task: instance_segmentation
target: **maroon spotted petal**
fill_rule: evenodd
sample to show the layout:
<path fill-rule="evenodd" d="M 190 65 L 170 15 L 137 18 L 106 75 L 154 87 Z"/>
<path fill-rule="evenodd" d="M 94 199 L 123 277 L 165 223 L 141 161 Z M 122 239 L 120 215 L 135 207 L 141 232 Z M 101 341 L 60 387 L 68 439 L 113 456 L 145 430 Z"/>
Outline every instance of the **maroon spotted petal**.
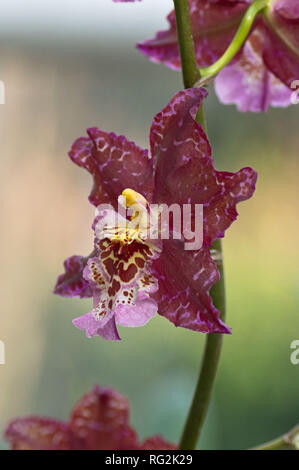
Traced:
<path fill-rule="evenodd" d="M 84 298 L 92 296 L 92 292 L 88 281 L 83 278 L 83 271 L 89 258 L 75 255 L 66 259 L 64 263 L 65 272 L 59 276 L 56 284 L 54 289 L 54 293 L 60 295 L 64 297 L 75 297 Z"/>
<path fill-rule="evenodd" d="M 153 262 L 153 270 L 159 281 L 159 291 L 153 296 L 157 302 L 158 306 L 158 313 L 171 321 L 174 325 L 204 333 L 230 333 L 230 329 L 221 321 L 219 311 L 214 307 L 209 292 L 211 288 L 220 278 L 217 268 L 211 257 L 210 251 L 207 247 L 203 247 L 199 250 L 195 251 L 188 251 L 184 250 L 183 242 L 176 240 L 165 240 L 163 243 L 163 251 L 160 258 Z"/>
<path fill-rule="evenodd" d="M 145 440 L 140 446 L 140 450 L 174 450 L 178 448 L 178 446 L 172 443 L 167 442 L 162 436 L 158 435 L 152 437 Z"/>
<path fill-rule="evenodd" d="M 17 450 L 71 450 L 72 444 L 71 434 L 66 423 L 60 421 L 31 416 L 33 417 L 29 417 L 16 419 L 9 424 L 5 432 L 5 439 L 10 442 L 12 449 Z"/>
<path fill-rule="evenodd" d="M 299 79 L 299 4 L 298 0 L 280 0 L 272 4 L 274 5 L 265 16 L 264 55 L 264 60 L 268 68 L 284 83 L 290 87 L 294 81 Z"/>
<path fill-rule="evenodd" d="M 202 67 L 213 64 L 225 51 L 229 45 L 238 27 L 248 5 L 247 0 L 189 0 L 191 24 L 193 35 L 198 65 Z M 170 26 L 168 30 L 158 32 L 155 38 L 141 43 L 137 46 L 139 50 L 153 61 L 159 63 L 163 63 L 171 68 L 180 69 L 180 57 L 177 40 L 175 14 L 173 10 L 168 17 L 169 24 Z"/>
<path fill-rule="evenodd" d="M 210 144 L 202 128 L 195 120 L 196 112 L 206 94 L 204 89 L 189 89 L 176 94 L 165 108 L 154 119 L 150 134 L 151 146 L 155 169 L 155 183 L 154 202 L 170 204 L 174 203 L 183 204 L 203 204 L 204 222 L 203 226 L 204 238 L 203 243 L 209 246 L 214 239 L 224 236 L 225 231 L 237 217 L 236 204 L 251 197 L 255 188 L 256 172 L 249 168 L 244 168 L 237 173 L 219 172 L 214 169 Z"/>
<path fill-rule="evenodd" d="M 74 408 L 72 412 L 69 425 L 72 432 L 80 441 L 83 449 L 90 450 L 126 450 L 138 448 L 136 432 L 129 426 L 129 405 L 128 400 L 114 390 L 109 388 L 102 388 L 96 385 L 92 391 L 83 396 Z"/>
<path fill-rule="evenodd" d="M 96 206 L 104 203 L 113 205 L 116 210 L 117 207 L 117 199 L 123 190 L 127 188 L 133 189 L 143 194 L 147 199 L 151 199 L 153 183 L 152 168 L 152 162 L 148 155 L 148 151 L 142 149 L 122 136 L 118 136 L 113 133 L 108 133 L 94 127 L 87 130 L 88 136 L 77 139 L 72 146 L 68 156 L 79 166 L 85 168 L 93 177 L 94 185 L 91 193 L 89 197 L 91 203 Z"/>
<path fill-rule="evenodd" d="M 155 169 L 155 183 L 154 202 L 165 203 L 169 206 L 174 203 L 183 204 L 203 204 L 203 247 L 195 252 L 186 250 L 183 241 L 164 240 L 162 253 L 158 259 L 153 262 L 154 273 L 159 281 L 159 290 L 154 296 L 158 304 L 158 312 L 177 326 L 207 333 L 215 332 L 230 333 L 229 328 L 221 322 L 218 311 L 213 305 L 209 292 L 211 288 L 219 279 L 219 273 L 212 259 L 209 248 L 214 238 L 223 237 L 225 231 L 237 216 L 236 207 L 237 202 L 247 199 L 253 194 L 257 174 L 251 168 L 244 168 L 237 173 L 219 172 L 214 168 L 208 139 L 201 127 L 194 119 L 197 110 L 207 92 L 201 89 L 189 89 L 176 94 L 167 106 L 155 117 L 150 134 L 151 146 Z"/>

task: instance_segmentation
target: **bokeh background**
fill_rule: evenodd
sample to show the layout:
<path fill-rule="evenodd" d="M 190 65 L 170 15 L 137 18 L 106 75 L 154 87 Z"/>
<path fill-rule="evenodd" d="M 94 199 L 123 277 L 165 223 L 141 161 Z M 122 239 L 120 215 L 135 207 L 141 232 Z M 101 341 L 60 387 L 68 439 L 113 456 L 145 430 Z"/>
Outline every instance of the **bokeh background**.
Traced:
<path fill-rule="evenodd" d="M 0 131 L 1 283 L 0 338 L 6 345 L 6 365 L 0 365 L 0 428 L 2 432 L 8 420 L 18 415 L 37 414 L 65 419 L 76 400 L 96 383 L 114 387 L 129 398 L 131 405 L 131 420 L 142 438 L 160 432 L 169 440 L 178 441 L 194 388 L 205 339 L 203 335 L 176 328 L 165 319 L 157 317 L 144 328 L 121 329 L 122 342 L 116 345 L 97 338 L 88 340 L 83 333 L 72 326 L 71 319 L 90 309 L 90 301 L 63 299 L 51 294 L 56 276 L 61 273 L 63 259 L 72 254 L 89 254 L 92 241 L 91 225 L 94 212 L 87 199 L 91 183 L 90 176 L 70 162 L 66 154 L 74 139 L 84 134 L 87 127 L 95 125 L 103 129 L 125 135 L 146 148 L 151 119 L 181 86 L 180 74 L 150 63 L 134 49 L 134 44 L 165 26 L 165 15 L 171 8 L 171 0 L 153 0 L 133 5 L 117 5 L 108 0 L 72 0 L 66 1 L 10 0 L 1 6 L 0 31 L 0 78 L 6 84 L 6 104 L 0 106 Z M 298 299 L 298 148 L 299 140 L 298 127 L 299 105 L 283 110 L 273 109 L 265 115 L 239 114 L 234 107 L 221 106 L 211 90 L 206 106 L 210 136 L 217 168 L 234 171 L 248 165 L 258 170 L 259 178 L 256 193 L 253 199 L 239 206 L 240 217 L 227 233 L 224 243 L 228 321 L 234 334 L 225 338 L 222 359 L 212 403 L 200 443 L 202 449 L 246 448 L 282 433 L 299 422 L 299 367 L 290 363 L 290 343 L 299 337 Z M 0 447 L 8 448 L 3 440 Z"/>

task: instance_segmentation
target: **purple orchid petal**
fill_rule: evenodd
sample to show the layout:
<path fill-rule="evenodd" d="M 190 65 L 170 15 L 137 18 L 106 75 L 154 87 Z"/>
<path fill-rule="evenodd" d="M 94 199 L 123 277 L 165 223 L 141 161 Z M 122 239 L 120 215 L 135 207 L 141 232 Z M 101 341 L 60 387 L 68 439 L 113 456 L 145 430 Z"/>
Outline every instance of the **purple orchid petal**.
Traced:
<path fill-rule="evenodd" d="M 147 439 L 140 445 L 139 449 L 142 450 L 173 450 L 178 449 L 178 446 L 172 443 L 167 442 L 162 436 L 158 435 L 152 437 Z"/>
<path fill-rule="evenodd" d="M 191 23 L 198 65 L 202 67 L 212 64 L 223 54 L 229 45 L 241 21 L 243 15 L 248 5 L 246 1 L 208 0 L 189 0 Z M 177 39 L 175 15 L 173 10 L 167 18 L 170 25 L 168 30 L 158 32 L 155 38 L 146 41 L 137 45 L 138 49 L 145 55 L 149 57 L 153 62 L 162 63 L 173 69 L 180 69 L 180 57 Z"/>
<path fill-rule="evenodd" d="M 165 317 L 175 325 L 196 331 L 206 333 L 230 333 L 230 329 L 221 321 L 219 312 L 213 305 L 209 292 L 211 288 L 220 278 L 217 268 L 211 257 L 210 251 L 207 247 L 203 247 L 199 250 L 195 251 L 185 251 L 180 241 L 172 240 L 165 240 L 163 245 L 163 251 L 160 258 L 153 262 L 153 273 L 159 280 L 159 291 L 153 295 L 158 304 L 158 310 L 159 314 Z"/>
<path fill-rule="evenodd" d="M 30 416 L 32 417 L 19 418 L 11 422 L 8 426 L 5 432 L 5 439 L 11 442 L 13 450 L 71 450 L 71 434 L 66 423 L 57 420 L 41 418 L 42 417 Z"/>
<path fill-rule="evenodd" d="M 75 255 L 65 260 L 64 264 L 65 272 L 58 277 L 57 282 L 54 289 L 54 293 L 66 297 L 75 297 L 84 298 L 92 296 L 92 292 L 90 288 L 89 282 L 83 278 L 83 271 L 89 257 L 84 257 Z"/>
<path fill-rule="evenodd" d="M 136 433 L 129 425 L 129 405 L 128 400 L 114 390 L 109 388 L 102 388 L 96 385 L 90 392 L 83 396 L 75 406 L 72 412 L 70 420 L 70 430 L 76 436 L 78 436 L 85 445 L 85 450 L 125 450 L 136 449 L 138 445 Z"/>
<path fill-rule="evenodd" d="M 279 15 L 287 20 L 299 20 L 299 5 L 298 0 L 277 0 L 274 4 L 274 6 L 275 12 L 279 14 Z"/>
<path fill-rule="evenodd" d="M 235 174 L 216 171 L 213 164 L 210 144 L 202 128 L 194 119 L 197 110 L 206 94 L 203 89 L 191 89 L 177 93 L 170 102 L 155 118 L 152 125 L 150 137 L 152 152 L 155 164 L 155 183 L 154 202 L 165 203 L 169 206 L 173 203 L 184 204 L 204 204 L 204 244 L 210 246 L 212 241 L 223 236 L 225 231 L 235 219 L 237 214 L 235 207 L 237 203 L 251 197 L 254 191 L 256 178 L 256 173 L 249 168 L 244 168 Z"/>
<path fill-rule="evenodd" d="M 223 69 L 216 78 L 215 83 L 215 87 L 216 93 L 220 101 L 225 104 L 236 104 L 239 111 L 246 112 L 266 112 L 269 106 L 274 106 L 285 107 L 291 105 L 291 97 L 292 91 L 276 78 L 265 66 L 262 58 L 263 44 L 263 35 L 261 30 L 255 30 L 251 35 L 244 47 L 242 53 L 238 59 Z"/>
<path fill-rule="evenodd" d="M 104 339 L 109 340 L 114 340 L 118 341 L 120 338 L 116 327 L 115 320 L 114 316 L 107 320 L 103 326 L 100 326 L 98 321 L 90 311 L 88 313 L 77 318 L 71 322 L 79 329 L 85 331 L 86 336 L 89 338 L 96 336 L 100 336 Z"/>
<path fill-rule="evenodd" d="M 295 21 L 291 20 L 287 21 L 278 14 L 272 16 L 273 20 L 269 28 L 265 27 L 263 59 L 268 69 L 284 83 L 290 87 L 295 80 L 298 80 L 299 74 L 299 21 Z"/>
<path fill-rule="evenodd" d="M 97 290 L 93 290 L 94 292 L 93 302 L 94 306 L 93 310 L 73 320 L 72 323 L 79 329 L 85 331 L 86 336 L 89 338 L 96 336 L 100 336 L 104 339 L 109 340 L 120 340 L 115 321 L 115 313 L 110 309 L 108 307 L 105 301 L 106 295 L 104 291 Z M 104 298 L 103 316 L 97 318 L 95 314 L 95 309 L 101 302 Z M 89 264 L 94 264 L 95 257 L 89 261 Z M 87 266 L 86 270 L 90 269 Z"/>
<path fill-rule="evenodd" d="M 117 307 L 115 312 L 117 321 L 119 325 L 127 327 L 136 327 L 143 326 L 149 322 L 157 313 L 157 303 L 152 299 L 144 295 L 143 291 L 140 291 L 134 303 L 134 305 L 130 306 L 121 304 Z"/>
<path fill-rule="evenodd" d="M 117 136 L 113 133 L 108 133 L 100 130 L 94 127 L 87 130 L 88 136 L 77 139 L 72 146 L 68 156 L 79 166 L 85 168 L 93 176 L 94 186 L 89 198 L 91 203 L 96 206 L 103 203 L 112 204 L 116 210 L 117 207 L 117 199 L 120 193 L 128 187 L 140 192 L 150 199 L 153 185 L 152 170 L 152 163 L 147 151 L 142 149 L 122 136 Z"/>
<path fill-rule="evenodd" d="M 159 281 L 159 290 L 153 297 L 157 300 L 159 314 L 166 317 L 176 325 L 202 332 L 216 332 L 229 333 L 229 329 L 219 320 L 219 313 L 213 305 L 209 293 L 210 289 L 219 279 L 219 274 L 210 254 L 209 247 L 214 239 L 224 236 L 225 231 L 237 216 L 236 207 L 237 202 L 250 198 L 254 191 L 256 174 L 251 168 L 245 168 L 236 173 L 219 172 L 214 169 L 209 142 L 201 127 L 194 119 L 197 110 L 207 92 L 201 89 L 191 89 L 177 93 L 166 107 L 155 117 L 151 130 L 150 138 L 155 167 L 155 183 L 154 202 L 165 203 L 169 206 L 173 203 L 184 204 L 203 204 L 203 230 L 204 234 L 203 247 L 196 251 L 185 251 L 183 242 L 174 240 L 164 240 L 161 256 L 153 262 L 152 270 L 154 275 Z"/>

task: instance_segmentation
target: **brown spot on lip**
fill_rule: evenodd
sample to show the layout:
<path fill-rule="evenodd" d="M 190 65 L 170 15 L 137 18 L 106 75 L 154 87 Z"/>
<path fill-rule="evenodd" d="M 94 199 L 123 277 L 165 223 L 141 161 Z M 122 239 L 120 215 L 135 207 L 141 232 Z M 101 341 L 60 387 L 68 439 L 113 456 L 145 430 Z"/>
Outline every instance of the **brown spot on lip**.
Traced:
<path fill-rule="evenodd" d="M 143 268 L 145 265 L 145 260 L 139 257 L 136 257 L 135 261 L 137 265 L 139 268 Z"/>
<path fill-rule="evenodd" d="M 117 280 L 113 279 L 112 283 L 108 290 L 108 293 L 110 297 L 111 297 L 115 296 L 118 291 L 120 290 L 121 286 L 119 282 Z"/>
<path fill-rule="evenodd" d="M 135 276 L 138 271 L 138 270 L 135 264 L 131 263 L 128 267 L 129 268 L 125 269 L 123 268 L 123 264 L 119 266 L 119 275 L 120 279 L 124 282 L 128 282 L 132 280 Z"/>

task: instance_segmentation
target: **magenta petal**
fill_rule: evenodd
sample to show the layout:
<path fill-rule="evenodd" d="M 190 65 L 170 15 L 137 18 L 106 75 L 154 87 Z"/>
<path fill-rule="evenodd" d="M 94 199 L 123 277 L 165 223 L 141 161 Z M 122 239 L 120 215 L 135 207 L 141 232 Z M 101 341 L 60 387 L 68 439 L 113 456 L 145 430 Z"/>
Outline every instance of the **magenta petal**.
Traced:
<path fill-rule="evenodd" d="M 120 341 L 121 339 L 118 332 L 114 315 L 105 325 L 105 326 L 100 329 L 98 329 L 98 335 L 102 337 L 104 339 L 112 341 Z"/>
<path fill-rule="evenodd" d="M 170 102 L 155 118 L 151 130 L 151 144 L 156 170 L 156 181 L 154 197 L 155 202 L 169 204 L 176 203 L 181 204 L 203 204 L 203 214 L 204 244 L 209 245 L 216 238 L 223 237 L 225 231 L 236 217 L 237 213 L 235 207 L 237 203 L 252 196 L 254 190 L 257 175 L 252 169 L 246 168 L 235 174 L 216 171 L 213 165 L 211 150 L 207 137 L 201 127 L 194 119 L 197 109 L 206 93 L 203 89 L 191 89 L 176 94 Z"/>
<path fill-rule="evenodd" d="M 157 312 L 157 306 L 156 302 L 148 297 L 142 297 L 142 294 L 139 293 L 137 298 L 135 301 L 135 305 L 131 306 L 125 305 L 119 305 L 115 311 L 117 322 L 120 326 L 133 327 L 143 326 L 148 323 L 151 319 Z"/>
<path fill-rule="evenodd" d="M 275 2 L 270 5 L 270 9 L 266 11 L 265 17 L 264 36 L 264 48 L 263 57 L 266 65 L 274 75 L 276 75 L 282 82 L 291 87 L 293 81 L 298 80 L 299 76 L 299 5 L 297 1 L 288 0 Z"/>
<path fill-rule="evenodd" d="M 157 63 L 162 63 L 170 68 L 175 70 L 179 70 L 181 66 L 180 56 L 178 44 L 177 39 L 176 29 L 173 23 L 172 19 L 172 15 L 169 15 L 170 29 L 166 31 L 161 31 L 157 33 L 156 37 L 137 44 L 137 47 L 140 52 L 149 58 L 152 62 Z"/>
<path fill-rule="evenodd" d="M 88 313 L 74 319 L 72 322 L 77 328 L 85 331 L 87 337 L 90 338 L 95 336 L 99 334 L 97 333 L 98 327 L 98 322 L 90 311 Z"/>
<path fill-rule="evenodd" d="M 265 111 L 265 106 L 263 106 L 264 101 L 262 96 L 260 96 L 259 81 L 257 84 L 258 92 L 253 94 L 249 87 L 249 91 L 243 82 L 244 78 L 244 71 L 239 66 L 237 62 L 224 68 L 218 75 L 215 80 L 215 91 L 220 101 L 224 104 L 236 104 L 239 111 L 245 112 L 252 111 L 252 112 Z M 263 88 L 262 83 L 260 88 Z"/>
<path fill-rule="evenodd" d="M 72 437 L 67 424 L 57 420 L 43 418 L 32 416 L 33 417 L 28 417 L 16 419 L 9 424 L 5 432 L 5 439 L 9 441 L 14 450 L 71 450 L 72 446 Z"/>
<path fill-rule="evenodd" d="M 79 329 L 85 331 L 87 337 L 91 338 L 95 336 L 100 336 L 107 340 L 120 340 L 116 326 L 114 316 L 108 319 L 106 323 L 102 326 L 98 320 L 94 316 L 90 311 L 86 314 L 76 318 L 71 322 Z"/>
<path fill-rule="evenodd" d="M 219 312 L 213 305 L 209 292 L 211 288 L 219 279 L 219 274 L 209 249 L 213 240 L 224 236 L 225 231 L 237 216 L 236 204 L 251 197 L 255 188 L 256 174 L 251 168 L 244 168 L 237 173 L 219 172 L 214 169 L 209 142 L 202 128 L 194 119 L 198 108 L 207 92 L 201 89 L 191 89 L 177 93 L 166 107 L 155 117 L 151 130 L 150 139 L 155 168 L 155 183 L 154 202 L 165 203 L 169 206 L 174 203 L 181 204 L 203 204 L 203 226 L 204 237 L 202 248 L 196 251 L 186 251 L 183 241 L 171 240 L 164 240 L 162 253 L 159 258 L 153 261 L 151 269 L 155 278 L 159 280 L 159 291 L 151 296 L 157 301 L 159 314 L 167 318 L 175 325 L 206 333 L 230 333 L 229 329 L 220 319 Z"/>
<path fill-rule="evenodd" d="M 274 4 L 274 10 L 282 17 L 288 20 L 288 19 L 293 20 L 299 20 L 299 4 L 298 0 L 277 0 Z"/>
<path fill-rule="evenodd" d="M 129 404 L 126 398 L 121 395 L 113 389 L 95 386 L 90 392 L 83 396 L 75 406 L 72 412 L 70 420 L 70 431 L 80 439 L 86 450 L 128 450 L 137 448 L 137 437 L 135 431 L 129 426 Z"/>
<path fill-rule="evenodd" d="M 254 194 L 257 177 L 257 173 L 252 169 L 247 167 L 240 170 L 236 173 L 224 172 L 216 172 L 217 178 L 217 185 L 222 188 L 209 203 L 204 210 L 204 239 L 209 245 L 214 239 L 224 237 L 226 230 L 237 217 L 238 214 L 236 208 L 237 203 L 247 200 Z"/>
<path fill-rule="evenodd" d="M 202 0 L 189 0 L 191 23 L 198 65 L 202 67 L 214 63 L 225 51 L 229 45 L 236 31 L 244 13 L 248 5 L 246 1 Z M 168 21 L 170 26 L 168 30 L 158 32 L 155 38 L 141 43 L 137 46 L 139 50 L 153 61 L 159 63 L 163 63 L 168 66 L 175 69 L 180 68 L 180 57 L 177 42 L 176 24 L 174 10 L 168 17 Z"/>
<path fill-rule="evenodd" d="M 200 202 L 208 202 L 215 182 L 211 158 L 211 149 L 207 138 L 200 125 L 194 121 L 195 114 L 207 93 L 204 88 L 190 89 L 176 93 L 167 106 L 155 116 L 150 133 L 150 142 L 155 168 L 155 183 L 154 202 L 165 203 L 169 206 L 173 203 L 183 204 L 188 203 L 195 203 L 194 194 L 205 192 L 206 196 Z"/>
<path fill-rule="evenodd" d="M 111 204 L 117 209 L 117 198 L 125 188 L 131 188 L 143 194 L 147 199 L 151 199 L 153 180 L 152 171 L 152 163 L 147 150 L 143 150 L 122 136 L 117 136 L 113 133 L 108 133 L 100 130 L 94 127 L 87 130 L 88 137 L 83 137 L 76 140 L 72 146 L 68 156 L 79 166 L 85 168 L 93 177 L 94 185 L 89 198 L 92 204 L 97 206 L 103 203 Z"/>
<path fill-rule="evenodd" d="M 178 448 L 178 446 L 165 440 L 162 436 L 158 435 L 148 438 L 140 445 L 139 449 L 142 450 L 174 450 Z"/>
<path fill-rule="evenodd" d="M 205 333 L 230 333 L 230 329 L 221 321 L 219 312 L 213 305 L 209 292 L 211 288 L 219 279 L 219 274 L 215 264 L 212 260 L 209 249 L 204 247 L 197 251 L 185 251 L 180 241 L 172 240 L 165 240 L 163 243 L 163 251 L 159 259 L 153 262 L 153 270 L 156 276 L 159 280 L 159 291 L 153 296 L 158 304 L 158 313 L 171 321 L 174 325 Z"/>
<path fill-rule="evenodd" d="M 266 112 L 269 106 L 276 107 L 286 107 L 291 105 L 291 99 L 292 91 L 264 67 L 264 72 L 261 81 L 256 82 L 255 86 L 252 88 L 253 83 L 247 84 L 244 75 L 245 70 L 243 71 L 238 68 L 238 64 L 233 64 L 222 70 L 216 78 L 215 83 L 215 87 L 216 93 L 220 101 L 225 104 L 235 104 L 240 112 Z M 253 77 L 247 76 L 248 80 Z M 242 81 L 245 79 L 245 83 Z"/>
<path fill-rule="evenodd" d="M 264 31 L 258 27 L 250 36 L 237 60 L 224 68 L 217 76 L 215 82 L 215 87 L 219 100 L 225 104 L 236 104 L 239 110 L 245 112 L 256 112 L 267 111 L 269 106 L 276 106 L 285 107 L 291 105 L 291 97 L 292 91 L 277 78 L 266 68 L 262 57 L 264 45 Z"/>
<path fill-rule="evenodd" d="M 210 152 L 209 144 L 205 134 L 199 125 L 197 130 L 194 124 L 194 120 L 189 112 L 193 111 L 193 117 L 195 117 L 197 108 L 202 104 L 203 100 L 207 95 L 207 91 L 203 88 L 194 88 L 182 91 L 175 94 L 170 101 L 154 118 L 150 131 L 150 145 L 155 167 L 155 181 L 156 191 L 155 195 L 161 194 L 166 191 L 166 187 L 163 192 L 163 184 L 167 179 L 174 166 L 180 166 L 180 162 L 176 162 L 178 153 L 182 162 L 186 161 L 185 157 L 191 160 L 192 155 L 189 156 L 185 151 L 189 149 L 184 148 L 184 154 L 182 156 L 181 146 L 191 135 L 195 128 L 200 134 L 198 139 L 202 139 L 202 146 L 198 150 L 201 154 Z M 169 153 L 175 151 L 173 159 L 169 158 Z"/>
<path fill-rule="evenodd" d="M 292 29 L 285 29 L 286 39 L 290 47 L 288 47 L 286 42 L 281 40 L 270 28 L 265 36 L 264 52 L 263 56 L 266 66 L 285 84 L 290 87 L 295 80 L 298 80 L 299 74 L 299 23 Z M 293 31 L 292 35 L 286 33 Z"/>
<path fill-rule="evenodd" d="M 66 297 L 77 297 L 82 298 L 91 297 L 92 293 L 89 284 L 83 277 L 83 271 L 86 264 L 88 260 L 88 257 L 77 256 L 75 255 L 65 260 L 64 264 L 65 272 L 58 277 L 57 282 L 54 289 L 54 293 Z"/>

